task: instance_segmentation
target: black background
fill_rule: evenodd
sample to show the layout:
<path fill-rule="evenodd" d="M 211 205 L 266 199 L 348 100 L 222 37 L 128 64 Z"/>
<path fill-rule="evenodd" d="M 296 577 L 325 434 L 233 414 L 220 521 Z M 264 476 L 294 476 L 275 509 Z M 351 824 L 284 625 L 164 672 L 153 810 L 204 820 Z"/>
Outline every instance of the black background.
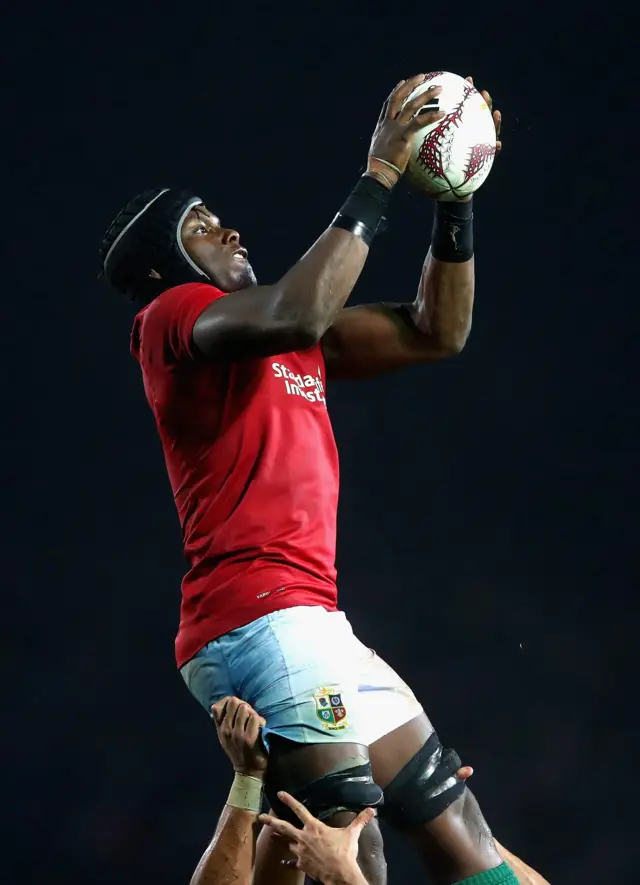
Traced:
<path fill-rule="evenodd" d="M 174 669 L 173 646 L 183 568 L 177 524 L 158 440 L 127 341 L 134 311 L 96 280 L 98 239 L 113 215 L 133 194 L 155 185 L 192 187 L 226 223 L 239 229 L 262 282 L 275 281 L 326 227 L 362 168 L 380 104 L 399 78 L 438 68 L 472 75 L 504 114 L 504 152 L 476 200 L 477 297 L 473 332 L 465 352 L 454 361 L 369 382 L 335 385 L 328 393 L 342 460 L 339 560 L 341 600 L 357 632 L 410 681 L 446 742 L 477 768 L 473 787 L 498 838 L 555 882 L 632 883 L 638 855 L 633 801 L 638 605 L 633 586 L 637 529 L 637 243 L 637 96 L 630 20 L 540 7 L 415 6 L 309 2 L 298 7 L 145 4 L 124 12 L 109 6 L 15 6 L 3 31 L 4 90 L 4 478 L 3 758 L 4 883 L 186 883 L 213 829 L 232 776 L 210 726 Z M 395 200 L 390 231 L 377 242 L 353 301 L 412 300 L 430 235 L 431 207 L 426 199 L 402 194 Z M 391 882 L 420 881 L 419 867 L 402 842 L 388 839 Z"/>

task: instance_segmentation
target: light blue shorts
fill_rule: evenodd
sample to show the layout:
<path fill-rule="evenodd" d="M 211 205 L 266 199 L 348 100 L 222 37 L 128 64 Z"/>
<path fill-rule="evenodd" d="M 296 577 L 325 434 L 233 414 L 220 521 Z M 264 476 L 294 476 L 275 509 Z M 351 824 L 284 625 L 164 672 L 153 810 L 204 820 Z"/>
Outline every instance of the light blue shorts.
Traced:
<path fill-rule="evenodd" d="M 368 745 L 418 715 L 422 708 L 409 688 L 388 665 L 356 638 L 343 612 L 328 612 L 321 607 L 299 607 L 277 611 L 220 637 L 207 645 L 180 670 L 187 687 L 210 715 L 212 705 L 223 697 L 233 695 L 243 699 L 265 718 L 264 738 L 273 733 L 299 743 L 350 742 Z"/>

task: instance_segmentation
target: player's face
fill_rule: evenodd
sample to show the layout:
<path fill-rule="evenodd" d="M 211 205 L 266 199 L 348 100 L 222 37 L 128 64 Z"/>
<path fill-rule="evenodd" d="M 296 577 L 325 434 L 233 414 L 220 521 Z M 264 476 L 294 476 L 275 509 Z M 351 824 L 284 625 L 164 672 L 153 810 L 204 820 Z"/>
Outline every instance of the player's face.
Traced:
<path fill-rule="evenodd" d="M 246 249 L 241 246 L 239 234 L 234 230 L 222 227 L 219 219 L 204 206 L 200 205 L 193 208 L 188 214 L 183 224 L 181 235 L 183 245 L 188 255 L 223 292 L 233 292 L 255 284 L 256 280 L 251 266 L 248 262 Z"/>

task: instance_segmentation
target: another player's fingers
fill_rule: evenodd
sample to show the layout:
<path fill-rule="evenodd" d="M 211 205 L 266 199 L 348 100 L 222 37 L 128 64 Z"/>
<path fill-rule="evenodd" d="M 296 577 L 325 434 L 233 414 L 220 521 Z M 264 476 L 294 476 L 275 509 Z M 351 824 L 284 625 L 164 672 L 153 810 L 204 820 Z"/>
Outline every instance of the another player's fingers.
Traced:
<path fill-rule="evenodd" d="M 247 724 L 247 722 L 254 711 L 252 709 L 247 703 L 240 703 L 237 708 L 232 726 L 233 730 L 240 734 L 244 734 Z"/>
<path fill-rule="evenodd" d="M 306 824 L 316 819 L 313 816 L 302 804 L 287 792 L 279 792 L 278 797 L 281 801 L 293 810 L 301 821 Z"/>
<path fill-rule="evenodd" d="M 424 74 L 418 74 L 398 84 L 389 97 L 389 103 L 387 113 L 387 117 L 394 119 L 397 117 L 406 99 L 417 86 L 424 81 Z"/>
<path fill-rule="evenodd" d="M 259 815 L 259 821 L 272 829 L 277 834 L 291 840 L 296 839 L 299 832 L 298 829 L 288 822 L 267 814 Z"/>
<path fill-rule="evenodd" d="M 369 823 L 375 816 L 375 812 L 373 808 L 364 808 L 349 825 L 349 830 L 354 830 L 359 834 Z"/>
<path fill-rule="evenodd" d="M 252 745 L 259 741 L 261 722 L 265 722 L 255 711 L 251 710 L 244 725 L 244 732 L 248 742 Z"/>
<path fill-rule="evenodd" d="M 233 727 L 237 711 L 242 702 L 236 697 L 231 696 L 226 699 L 227 700 L 223 719 L 220 724 L 224 726 L 229 732 Z"/>
<path fill-rule="evenodd" d="M 216 726 L 219 726 L 222 722 L 225 716 L 226 710 L 227 705 L 230 699 L 229 697 L 225 697 L 212 706 L 212 713 Z"/>
<path fill-rule="evenodd" d="M 471 766 L 462 766 L 456 773 L 457 778 L 462 781 L 466 781 L 470 777 L 473 775 L 474 771 Z"/>
<path fill-rule="evenodd" d="M 243 704 L 241 700 L 235 697 L 230 697 L 226 706 L 224 716 L 218 727 L 220 737 L 229 740 L 233 737 L 236 727 L 237 715 Z"/>

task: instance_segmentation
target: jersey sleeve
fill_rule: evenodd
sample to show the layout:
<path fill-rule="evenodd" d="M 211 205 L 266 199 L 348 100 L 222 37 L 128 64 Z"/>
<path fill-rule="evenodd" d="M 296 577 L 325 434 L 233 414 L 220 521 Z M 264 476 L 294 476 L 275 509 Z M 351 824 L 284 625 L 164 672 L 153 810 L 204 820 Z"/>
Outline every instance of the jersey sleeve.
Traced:
<path fill-rule="evenodd" d="M 165 354 L 169 351 L 171 355 L 177 359 L 193 359 L 201 355 L 193 343 L 193 329 L 198 318 L 209 305 L 226 294 L 215 287 L 205 283 L 188 283 L 162 293 L 150 307 L 145 318 L 143 329 L 143 339 L 151 338 L 156 343 L 162 342 Z"/>

